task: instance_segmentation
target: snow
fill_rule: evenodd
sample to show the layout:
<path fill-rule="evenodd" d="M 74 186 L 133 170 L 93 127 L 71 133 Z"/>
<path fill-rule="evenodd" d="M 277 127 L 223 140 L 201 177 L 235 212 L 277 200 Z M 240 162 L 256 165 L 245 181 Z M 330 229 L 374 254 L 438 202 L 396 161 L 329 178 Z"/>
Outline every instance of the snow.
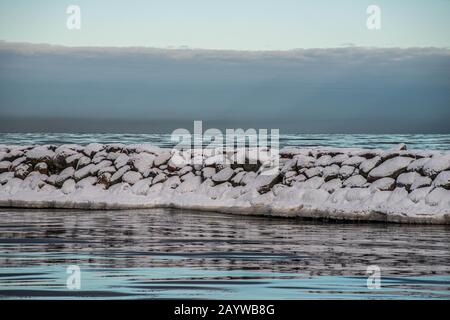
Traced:
<path fill-rule="evenodd" d="M 127 183 L 131 185 L 135 184 L 137 182 L 143 178 L 142 174 L 138 172 L 134 171 L 129 171 L 125 173 L 124 173 L 122 177 L 122 181 Z"/>
<path fill-rule="evenodd" d="M 383 191 L 392 190 L 395 188 L 395 184 L 396 182 L 394 179 L 387 177 L 386 178 L 382 178 L 375 181 L 370 185 L 370 189 L 373 190 L 379 190 Z"/>
<path fill-rule="evenodd" d="M 234 174 L 234 170 L 229 167 L 226 167 L 220 171 L 212 176 L 212 180 L 215 182 L 224 182 L 229 180 Z"/>
<path fill-rule="evenodd" d="M 280 161 L 282 169 L 279 173 L 263 176 L 257 166 L 239 166 L 234 169 L 222 163 L 223 157 L 216 155 L 206 157 L 198 156 L 199 164 L 190 163 L 179 166 L 171 161 L 177 153 L 170 150 L 141 145 L 104 145 L 92 144 L 88 146 L 62 146 L 56 149 L 56 155 L 49 158 L 52 153 L 49 146 L 35 146 L 7 148 L 0 151 L 0 206 L 76 208 L 93 209 L 121 209 L 171 207 L 243 214 L 260 214 L 276 216 L 343 219 L 348 220 L 383 221 L 414 223 L 450 223 L 450 172 L 447 168 L 449 153 L 425 151 L 397 151 L 327 148 L 291 148 Z M 34 165 L 37 161 L 28 157 L 29 153 L 44 161 Z M 16 169 L 12 169 L 12 162 L 19 165 Z"/>
<path fill-rule="evenodd" d="M 359 175 L 356 175 L 349 178 L 343 182 L 343 186 L 346 187 L 354 188 L 355 187 L 361 187 L 365 185 L 367 181 L 363 176 Z"/>
<path fill-rule="evenodd" d="M 167 163 L 171 157 L 171 156 L 170 152 L 161 152 L 154 160 L 154 165 L 158 167 L 159 166 L 163 165 Z"/>
<path fill-rule="evenodd" d="M 409 164 L 415 159 L 407 157 L 395 157 L 385 161 L 378 166 L 373 169 L 369 172 L 369 178 L 376 179 L 386 177 L 391 177 L 397 174 L 402 170 L 406 169 Z"/>
<path fill-rule="evenodd" d="M 376 156 L 372 158 L 367 160 L 362 161 L 359 167 L 359 168 L 362 172 L 367 174 L 381 162 L 381 158 L 380 156 Z"/>
<path fill-rule="evenodd" d="M 424 173 L 429 176 L 432 177 L 436 176 L 439 172 L 443 171 L 448 170 L 450 169 L 450 155 L 444 155 L 446 156 L 438 157 L 433 157 L 428 161 L 424 164 L 423 169 Z"/>
<path fill-rule="evenodd" d="M 74 176 L 75 170 L 73 167 L 69 167 L 65 169 L 57 176 L 55 183 L 58 187 L 58 185 L 62 185 L 66 180 Z"/>
<path fill-rule="evenodd" d="M 450 171 L 443 171 L 439 173 L 433 182 L 433 185 L 437 187 L 441 187 L 445 188 L 450 189 Z"/>
<path fill-rule="evenodd" d="M 55 153 L 44 146 L 38 146 L 40 147 L 36 147 L 26 152 L 25 154 L 27 158 L 36 160 L 40 160 L 48 158 L 49 159 L 54 157 Z"/>

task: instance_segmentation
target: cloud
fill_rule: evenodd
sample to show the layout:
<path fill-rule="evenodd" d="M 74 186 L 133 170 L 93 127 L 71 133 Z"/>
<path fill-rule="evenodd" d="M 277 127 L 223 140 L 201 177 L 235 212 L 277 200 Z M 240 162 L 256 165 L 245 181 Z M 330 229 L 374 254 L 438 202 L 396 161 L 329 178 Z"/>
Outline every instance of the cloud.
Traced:
<path fill-rule="evenodd" d="M 169 49 L 134 47 L 68 47 L 50 45 L 0 42 L 0 117 L 3 121 L 0 127 L 27 131 L 19 122 L 6 119 L 43 119 L 42 130 L 52 130 L 52 123 L 44 119 L 56 118 L 68 120 L 84 118 L 102 120 L 103 126 L 93 126 L 93 130 L 110 131 L 129 126 L 129 131 L 134 131 L 136 121 L 146 123 L 200 120 L 218 121 L 231 128 L 237 123 L 249 127 L 273 126 L 285 131 L 306 132 L 448 132 L 450 115 L 450 50 L 443 48 L 376 48 L 352 47 L 305 49 L 282 51 L 244 51 L 189 49 Z"/>

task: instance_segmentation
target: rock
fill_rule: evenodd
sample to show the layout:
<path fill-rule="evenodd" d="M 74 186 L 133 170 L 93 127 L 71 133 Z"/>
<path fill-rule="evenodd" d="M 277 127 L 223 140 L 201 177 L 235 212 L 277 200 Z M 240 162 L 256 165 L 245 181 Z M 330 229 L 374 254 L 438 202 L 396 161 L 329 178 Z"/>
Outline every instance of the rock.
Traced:
<path fill-rule="evenodd" d="M 99 176 L 103 174 L 104 173 L 110 173 L 112 174 L 116 172 L 117 171 L 115 166 L 106 166 L 108 167 L 103 167 L 100 169 L 99 169 L 97 173 Z"/>
<path fill-rule="evenodd" d="M 298 169 L 306 168 L 310 168 L 314 167 L 315 163 L 315 158 L 310 156 L 300 155 L 295 158 L 297 161 L 296 165 Z"/>
<path fill-rule="evenodd" d="M 124 174 L 131 169 L 131 167 L 127 165 L 125 165 L 117 170 L 111 177 L 110 183 L 113 184 L 119 182 Z"/>
<path fill-rule="evenodd" d="M 414 171 L 418 172 L 423 170 L 422 169 L 426 162 L 427 162 L 431 159 L 429 158 L 421 158 L 416 160 L 415 160 L 410 163 L 407 168 L 407 171 Z"/>
<path fill-rule="evenodd" d="M 235 186 L 241 185 L 243 178 L 246 174 L 246 171 L 241 171 L 237 173 L 236 173 L 234 177 L 231 180 L 232 184 Z M 205 169 L 207 169 L 206 167 Z"/>
<path fill-rule="evenodd" d="M 359 167 L 362 162 L 366 161 L 366 158 L 359 156 L 353 156 L 349 158 L 342 163 L 343 166 L 348 166 Z"/>
<path fill-rule="evenodd" d="M 96 175 L 99 171 L 100 170 L 104 168 L 110 167 L 112 164 L 113 163 L 109 160 L 102 160 L 102 161 L 98 163 L 91 167 L 90 172 L 91 175 Z"/>
<path fill-rule="evenodd" d="M 283 166 L 281 170 L 282 175 L 283 174 L 289 171 L 292 171 L 295 167 L 296 169 L 297 159 L 289 159 Z"/>
<path fill-rule="evenodd" d="M 376 156 L 372 158 L 364 161 L 360 164 L 359 168 L 361 173 L 365 175 L 366 175 L 374 168 L 382 162 L 380 161 L 382 161 L 380 156 Z"/>
<path fill-rule="evenodd" d="M 442 205 L 447 207 L 450 206 L 450 190 L 447 190 L 439 187 L 434 189 L 427 195 L 425 199 L 425 203 L 431 206 L 438 206 Z"/>
<path fill-rule="evenodd" d="M 2 185 L 7 183 L 10 179 L 14 178 L 14 172 L 2 172 L 4 173 L 0 173 L 0 184 Z"/>
<path fill-rule="evenodd" d="M 397 186 L 400 187 L 405 187 L 409 191 L 414 182 L 422 177 L 421 175 L 416 172 L 406 172 L 401 174 L 400 174 L 397 179 Z"/>
<path fill-rule="evenodd" d="M 68 167 L 62 171 L 58 176 L 55 181 L 55 186 L 57 187 L 61 187 L 66 180 L 73 177 L 75 172 L 75 169 L 72 167 Z"/>
<path fill-rule="evenodd" d="M 324 170 L 320 167 L 315 167 L 305 170 L 304 175 L 305 173 L 306 177 L 311 178 L 315 176 L 318 176 L 322 174 L 322 170 Z"/>
<path fill-rule="evenodd" d="M 130 157 L 128 155 L 124 154 L 120 154 L 116 159 L 114 162 L 115 167 L 118 169 L 122 168 L 130 162 Z"/>
<path fill-rule="evenodd" d="M 355 167 L 348 165 L 344 165 L 339 169 L 338 176 L 343 179 L 346 179 L 352 175 L 355 171 Z"/>
<path fill-rule="evenodd" d="M 148 177 L 150 170 L 153 166 L 153 161 L 155 161 L 156 156 L 148 153 L 142 152 L 143 153 L 139 153 L 135 156 L 133 156 L 132 161 L 133 161 L 133 165 L 136 169 L 138 171 L 145 177 Z"/>
<path fill-rule="evenodd" d="M 167 180 L 167 176 L 165 174 L 161 173 L 160 173 L 154 177 L 152 183 L 155 184 L 159 183 L 164 182 Z"/>
<path fill-rule="evenodd" d="M 68 194 L 73 192 L 74 190 L 75 192 L 75 181 L 72 179 L 67 179 L 69 180 L 65 180 L 61 187 L 61 191 L 65 194 Z"/>
<path fill-rule="evenodd" d="M 27 158 L 25 157 L 20 157 L 18 158 L 17 158 L 11 162 L 11 169 L 15 169 L 18 165 L 22 164 Z"/>
<path fill-rule="evenodd" d="M 211 178 L 212 176 L 216 174 L 216 169 L 213 167 L 206 167 L 202 169 L 202 174 L 205 179 Z"/>
<path fill-rule="evenodd" d="M 169 171 L 176 171 L 181 169 L 190 163 L 190 159 L 189 159 L 181 154 L 179 153 L 174 153 L 170 159 L 167 164 Z"/>
<path fill-rule="evenodd" d="M 140 180 L 144 178 L 143 177 L 141 173 L 134 171 L 129 171 L 125 173 L 124 173 L 122 177 L 122 181 L 127 183 L 131 185 L 133 185 Z"/>
<path fill-rule="evenodd" d="M 0 164 L 0 173 L 8 172 L 11 165 L 11 162 L 9 161 L 1 161 Z"/>
<path fill-rule="evenodd" d="M 433 182 L 433 185 L 436 187 L 441 187 L 448 190 L 449 188 L 450 190 L 450 171 L 441 171 L 436 177 Z"/>
<path fill-rule="evenodd" d="M 229 168 L 231 167 L 227 167 L 212 176 L 212 180 L 217 183 L 219 183 L 224 182 L 229 180 L 233 177 L 234 173 L 233 169 Z"/>
<path fill-rule="evenodd" d="M 47 161 L 51 159 L 55 156 L 55 152 L 51 150 L 50 150 L 45 146 L 38 146 L 26 152 L 25 154 L 28 159 L 39 161 Z"/>
<path fill-rule="evenodd" d="M 55 184 L 55 182 L 58 176 L 57 174 L 52 174 L 54 175 L 50 175 L 47 179 L 46 182 L 51 185 L 54 186 Z"/>
<path fill-rule="evenodd" d="M 410 193 L 409 192 L 408 198 L 415 203 L 417 203 L 425 200 L 426 196 L 430 193 L 431 190 L 433 190 L 433 187 L 421 187 L 414 190 Z"/>
<path fill-rule="evenodd" d="M 186 166 L 182 168 L 179 172 L 179 176 L 182 176 L 189 172 L 192 172 L 193 170 L 194 169 L 190 166 Z"/>
<path fill-rule="evenodd" d="M 47 163 L 43 162 L 41 162 L 37 163 L 34 167 L 34 170 L 37 171 L 42 174 L 48 174 L 48 167 Z"/>
<path fill-rule="evenodd" d="M 346 154 L 339 154 L 335 156 L 331 159 L 331 164 L 336 164 L 340 165 L 350 157 Z"/>
<path fill-rule="evenodd" d="M 171 156 L 170 152 L 161 152 L 154 160 L 154 166 L 158 167 L 167 163 L 171 157 Z"/>
<path fill-rule="evenodd" d="M 291 158 L 296 155 L 301 154 L 305 151 L 301 149 L 294 147 L 283 147 L 279 152 L 280 157 L 285 158 Z"/>
<path fill-rule="evenodd" d="M 324 183 L 325 182 L 323 178 L 318 176 L 315 176 L 303 182 L 299 182 L 299 183 L 295 185 L 299 187 L 299 188 L 308 189 L 317 189 L 321 187 Z"/>
<path fill-rule="evenodd" d="M 91 163 L 91 159 L 90 158 L 86 156 L 83 156 L 78 159 L 76 167 L 76 170 L 79 170 L 88 165 Z"/>
<path fill-rule="evenodd" d="M 380 178 L 386 177 L 397 178 L 402 172 L 406 171 L 407 166 L 415 159 L 407 157 L 399 157 L 392 158 L 385 161 L 381 164 L 370 171 L 368 177 L 368 181 L 374 181 Z"/>
<path fill-rule="evenodd" d="M 147 195 L 150 189 L 150 186 L 152 182 L 153 178 L 146 178 L 136 182 L 132 187 L 131 190 L 134 194 L 139 195 Z"/>
<path fill-rule="evenodd" d="M 362 187 L 366 184 L 367 180 L 361 175 L 356 175 L 349 178 L 343 182 L 343 186 L 346 187 L 354 188 L 357 187 Z"/>
<path fill-rule="evenodd" d="M 431 186 L 432 182 L 432 179 L 428 177 L 424 176 L 420 176 L 416 178 L 413 183 L 410 187 L 410 190 L 414 190 L 418 188 Z"/>
<path fill-rule="evenodd" d="M 77 182 L 75 186 L 76 186 L 76 188 L 82 189 L 93 185 L 97 183 L 98 179 L 97 177 L 89 176 Z"/>
<path fill-rule="evenodd" d="M 97 143 L 90 143 L 83 149 L 83 153 L 87 156 L 90 157 L 94 154 L 104 149 L 104 145 Z"/>
<path fill-rule="evenodd" d="M 338 177 L 339 172 L 340 168 L 338 165 L 334 164 L 323 168 L 323 170 L 322 175 L 325 181 L 326 182 L 334 179 Z"/>
<path fill-rule="evenodd" d="M 108 188 L 110 186 L 111 182 L 112 174 L 109 172 L 104 172 L 100 174 L 99 175 L 97 179 L 97 184 L 100 184 L 105 186 L 105 188 Z"/>
<path fill-rule="evenodd" d="M 332 158 L 330 155 L 322 155 L 316 162 L 316 166 L 327 166 L 331 164 Z"/>
<path fill-rule="evenodd" d="M 32 166 L 28 164 L 22 164 L 18 166 L 15 171 L 15 177 L 23 180 L 32 170 Z"/>
<path fill-rule="evenodd" d="M 245 186 L 246 185 L 252 182 L 257 176 L 257 174 L 255 172 L 251 171 L 247 172 L 246 172 L 244 176 L 243 176 L 241 181 L 240 184 Z"/>
<path fill-rule="evenodd" d="M 396 180 L 392 178 L 387 177 L 385 178 L 381 178 L 375 181 L 370 185 L 370 189 L 373 190 L 388 191 L 392 191 L 395 189 L 396 185 Z"/>
<path fill-rule="evenodd" d="M 322 184 L 320 188 L 323 189 L 329 193 L 333 193 L 334 192 L 342 187 L 342 181 L 339 179 L 335 179 L 331 180 L 326 182 L 327 183 Z"/>
<path fill-rule="evenodd" d="M 165 188 L 176 189 L 181 183 L 181 182 L 178 176 L 173 176 L 169 178 L 163 183 L 163 188 Z"/>
<path fill-rule="evenodd" d="M 90 170 L 96 166 L 94 164 L 90 164 L 86 166 L 85 166 L 80 169 L 76 171 L 75 172 L 73 176 L 75 180 L 76 181 L 77 181 L 81 180 L 90 175 Z"/>
<path fill-rule="evenodd" d="M 195 176 L 192 172 L 189 172 L 181 176 L 180 174 L 179 176 L 181 181 L 184 182 L 184 181 L 189 179 Z"/>
<path fill-rule="evenodd" d="M 423 172 L 428 176 L 432 178 L 435 178 L 440 172 L 445 171 L 450 169 L 450 155 L 446 155 L 444 156 L 434 156 L 428 161 L 424 164 L 423 168 Z"/>
<path fill-rule="evenodd" d="M 191 175 L 191 176 L 184 181 L 178 186 L 177 191 L 181 193 L 193 192 L 197 190 L 200 186 L 202 182 L 202 180 L 200 176 L 196 176 L 192 174 Z M 189 175 L 189 172 L 188 174 L 185 175 Z"/>
<path fill-rule="evenodd" d="M 252 181 L 247 183 L 248 187 L 256 190 L 260 193 L 265 193 L 271 190 L 271 188 L 282 180 L 282 176 L 278 174 L 269 175 L 263 174 L 256 176 L 256 178 Z M 214 182 L 214 178 L 213 176 L 213 180 Z"/>
<path fill-rule="evenodd" d="M 79 153 L 76 153 L 72 155 L 66 158 L 65 157 L 65 161 L 68 166 L 72 166 L 72 167 L 76 168 L 78 161 L 83 155 Z"/>

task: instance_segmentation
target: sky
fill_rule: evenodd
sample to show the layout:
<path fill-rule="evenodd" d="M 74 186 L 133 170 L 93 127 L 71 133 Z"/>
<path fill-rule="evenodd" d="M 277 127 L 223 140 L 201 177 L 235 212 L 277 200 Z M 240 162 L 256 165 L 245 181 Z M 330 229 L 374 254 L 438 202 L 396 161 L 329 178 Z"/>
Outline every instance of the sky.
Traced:
<path fill-rule="evenodd" d="M 150 1 L 6 1 L 0 0 L 0 132 L 167 132 L 180 127 L 191 128 L 193 120 L 203 120 L 206 127 L 231 128 L 279 128 L 281 133 L 450 133 L 450 0 L 331 1 L 251 0 L 244 1 L 182 0 Z M 68 30 L 66 26 L 66 7 L 72 4 L 80 5 L 81 13 L 81 30 Z M 367 6 L 377 4 L 381 10 L 381 30 L 370 30 L 366 28 Z"/>
<path fill-rule="evenodd" d="M 0 0 L 0 39 L 15 42 L 49 43 L 71 46 L 127 46 L 176 47 L 185 46 L 196 48 L 244 50 L 284 50 L 296 48 L 338 47 L 347 45 L 389 47 L 408 47 L 425 46 L 450 47 L 450 0 L 344 0 L 334 1 L 316 0 L 312 1 L 298 0 L 117 0 L 74 0 L 70 1 L 54 0 L 31 1 L 27 0 Z M 81 12 L 81 29 L 76 31 L 66 29 L 66 7 L 72 4 L 79 5 Z M 381 29 L 375 31 L 366 29 L 367 7 L 374 4 L 381 8 Z"/>

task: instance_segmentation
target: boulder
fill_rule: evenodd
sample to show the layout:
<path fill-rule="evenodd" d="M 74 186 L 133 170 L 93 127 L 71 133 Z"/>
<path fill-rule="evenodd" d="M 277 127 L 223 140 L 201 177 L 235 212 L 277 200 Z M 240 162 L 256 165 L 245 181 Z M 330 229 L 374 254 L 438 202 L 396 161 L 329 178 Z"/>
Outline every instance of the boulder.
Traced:
<path fill-rule="evenodd" d="M 91 157 L 96 153 L 99 152 L 104 149 L 105 146 L 101 144 L 97 143 L 89 143 L 83 150 L 83 152 L 86 156 Z"/>
<path fill-rule="evenodd" d="M 86 166 L 85 166 L 80 169 L 76 171 L 75 172 L 73 176 L 75 180 L 76 181 L 77 181 L 81 180 L 90 175 L 90 170 L 96 166 L 94 164 L 90 164 Z"/>
<path fill-rule="evenodd" d="M 354 188 L 359 187 L 363 187 L 367 182 L 367 180 L 361 175 L 354 175 L 356 176 L 352 176 L 343 182 L 343 186 L 346 187 Z"/>
<path fill-rule="evenodd" d="M 415 159 L 412 158 L 399 156 L 399 157 L 392 158 L 385 161 L 381 164 L 370 171 L 368 177 L 368 181 L 374 181 L 380 178 L 386 177 L 390 177 L 396 179 L 402 172 L 406 171 L 407 166 Z"/>
<path fill-rule="evenodd" d="M 161 152 L 154 160 L 154 166 L 158 167 L 162 165 L 164 165 L 168 162 L 171 157 L 171 156 L 170 152 Z"/>
<path fill-rule="evenodd" d="M 217 183 L 221 183 L 230 180 L 234 175 L 234 170 L 229 167 L 227 167 L 212 176 L 212 180 Z"/>
<path fill-rule="evenodd" d="M 0 173 L 7 172 L 8 172 L 10 167 L 11 167 L 11 162 L 9 161 L 1 161 L 0 164 Z"/>
<path fill-rule="evenodd" d="M 25 178 L 32 170 L 32 166 L 28 164 L 20 164 L 15 170 L 15 177 L 21 179 L 25 179 Z"/>
<path fill-rule="evenodd" d="M 120 167 L 111 177 L 110 183 L 113 184 L 119 182 L 124 174 L 130 170 L 132 168 L 128 165 L 127 165 Z"/>
<path fill-rule="evenodd" d="M 75 185 L 75 181 L 72 179 L 67 179 L 69 180 L 65 180 L 61 187 L 61 191 L 65 194 L 67 194 L 71 193 L 76 190 Z"/>
<path fill-rule="evenodd" d="M 124 173 L 122 177 L 122 181 L 127 183 L 131 185 L 133 185 L 140 180 L 144 178 L 143 177 L 141 173 L 134 171 L 129 171 L 125 173 Z"/>
<path fill-rule="evenodd" d="M 440 187 L 449 190 L 450 188 L 450 171 L 441 171 L 436 177 L 433 182 L 433 185 L 436 187 Z"/>
<path fill-rule="evenodd" d="M 350 157 L 346 160 L 342 162 L 343 167 L 344 166 L 348 166 L 359 167 L 362 162 L 366 161 L 366 158 L 359 156 L 354 156 Z"/>
<path fill-rule="evenodd" d="M 447 155 L 443 156 L 434 156 L 428 161 L 423 165 L 423 170 L 424 174 L 432 178 L 435 178 L 440 172 L 445 171 L 450 169 L 450 155 Z"/>
<path fill-rule="evenodd" d="M 370 185 L 370 189 L 373 190 L 388 191 L 392 191 L 395 189 L 396 185 L 396 180 L 392 178 L 387 177 L 385 178 L 381 178 L 375 181 Z"/>
<path fill-rule="evenodd" d="M 332 179 L 322 184 L 320 188 L 330 193 L 332 193 L 341 188 L 342 186 L 342 181 L 339 179 Z"/>
<path fill-rule="evenodd" d="M 376 156 L 375 157 L 368 159 L 362 162 L 361 163 L 359 167 L 361 173 L 365 175 L 365 176 L 374 168 L 381 163 L 382 159 L 380 158 L 382 157 Z"/>
<path fill-rule="evenodd" d="M 75 169 L 72 167 L 68 167 L 62 171 L 57 177 L 55 181 L 55 186 L 57 187 L 61 187 L 66 180 L 73 177 L 75 172 Z"/>

